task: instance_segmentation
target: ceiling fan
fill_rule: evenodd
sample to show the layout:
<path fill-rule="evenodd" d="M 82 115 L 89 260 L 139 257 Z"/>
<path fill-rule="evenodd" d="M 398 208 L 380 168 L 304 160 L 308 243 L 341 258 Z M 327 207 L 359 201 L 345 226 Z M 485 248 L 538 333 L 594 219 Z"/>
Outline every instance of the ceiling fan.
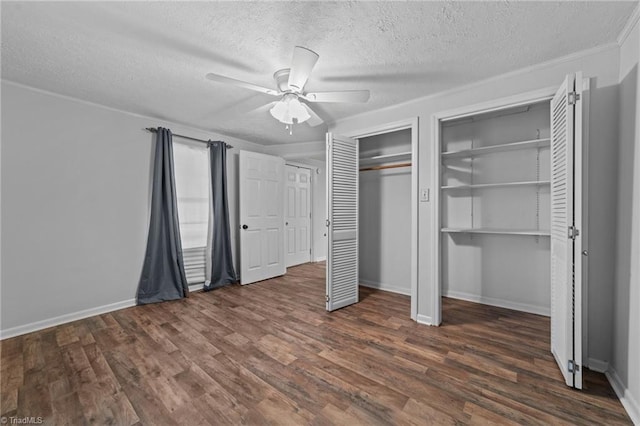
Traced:
<path fill-rule="evenodd" d="M 207 73 L 206 78 L 213 81 L 231 84 L 273 96 L 280 97 L 280 99 L 257 109 L 269 108 L 272 116 L 286 125 L 291 135 L 292 125 L 305 122 L 314 128 L 324 122 L 305 102 L 367 102 L 371 93 L 367 90 L 358 90 L 323 92 L 304 92 L 304 87 L 320 55 L 302 46 L 295 46 L 291 66 L 292 67 L 276 71 L 273 76 L 276 83 L 277 89 L 271 89 L 213 73 Z"/>

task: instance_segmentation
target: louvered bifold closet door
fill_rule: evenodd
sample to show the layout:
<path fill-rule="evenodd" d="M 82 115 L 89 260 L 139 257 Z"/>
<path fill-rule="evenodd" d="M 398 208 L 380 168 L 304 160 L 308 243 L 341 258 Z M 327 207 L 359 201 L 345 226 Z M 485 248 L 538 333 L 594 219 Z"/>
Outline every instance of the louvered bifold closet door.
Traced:
<path fill-rule="evenodd" d="M 551 350 L 565 379 L 567 385 L 581 388 L 581 376 L 577 378 L 575 364 L 581 364 L 579 359 L 581 339 L 581 332 L 575 328 L 576 319 L 580 323 L 579 313 L 580 299 L 579 285 L 575 281 L 574 216 L 576 206 L 575 189 L 575 136 L 576 130 L 575 109 L 575 75 L 568 75 L 551 102 L 551 318 Z"/>
<path fill-rule="evenodd" d="M 204 283 L 205 279 L 206 247 L 196 248 L 183 249 L 183 256 L 186 279 L 188 284 Z"/>
<path fill-rule="evenodd" d="M 326 282 L 327 293 L 326 310 L 332 311 L 358 302 L 358 187 L 359 183 L 358 172 L 358 165 L 359 153 L 357 140 L 333 135 L 328 132 L 327 137 L 327 164 L 328 248 Z"/>

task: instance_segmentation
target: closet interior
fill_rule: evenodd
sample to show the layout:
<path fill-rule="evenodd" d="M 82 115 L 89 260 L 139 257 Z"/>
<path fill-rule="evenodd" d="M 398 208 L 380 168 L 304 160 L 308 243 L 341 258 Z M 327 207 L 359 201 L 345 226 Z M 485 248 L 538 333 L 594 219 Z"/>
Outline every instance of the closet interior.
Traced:
<path fill-rule="evenodd" d="M 461 299 L 545 315 L 549 315 L 550 303 L 550 101 L 536 103 L 471 115 L 442 122 L 440 131 L 441 190 L 441 283 L 443 296 Z"/>
<path fill-rule="evenodd" d="M 358 139 L 359 141 L 359 282 L 363 285 L 408 295 L 411 295 L 411 170 L 411 128 Z"/>

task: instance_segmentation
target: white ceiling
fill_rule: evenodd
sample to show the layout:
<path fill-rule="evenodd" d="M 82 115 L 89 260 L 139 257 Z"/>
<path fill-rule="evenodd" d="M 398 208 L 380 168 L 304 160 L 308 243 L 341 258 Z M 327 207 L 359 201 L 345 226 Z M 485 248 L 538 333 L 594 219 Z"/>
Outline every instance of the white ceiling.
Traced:
<path fill-rule="evenodd" d="M 293 137 L 266 112 L 248 112 L 275 99 L 266 95 L 206 80 L 205 73 L 212 72 L 274 88 L 272 72 L 289 66 L 294 45 L 309 47 L 321 56 L 305 89 L 312 91 L 371 89 L 371 100 L 366 104 L 315 104 L 317 113 L 327 122 L 412 99 L 614 41 L 637 2 L 211 2 L 81 2 L 60 3 L 2 2 L 2 79 L 137 113 L 266 144 L 323 140 L 326 126 L 311 128 L 304 124 L 295 127 Z"/>

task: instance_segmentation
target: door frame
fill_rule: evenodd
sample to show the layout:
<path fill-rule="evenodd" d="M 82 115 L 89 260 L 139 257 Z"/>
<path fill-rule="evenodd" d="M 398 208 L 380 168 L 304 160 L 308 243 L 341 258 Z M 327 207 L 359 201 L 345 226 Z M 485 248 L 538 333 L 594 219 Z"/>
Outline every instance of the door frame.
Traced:
<path fill-rule="evenodd" d="M 315 215 L 313 207 L 314 202 L 314 191 L 313 187 L 316 182 L 314 176 L 318 176 L 318 168 L 302 162 L 294 161 L 285 159 L 285 167 L 288 166 L 307 169 L 311 172 L 311 183 L 309 187 L 310 195 L 310 203 L 309 210 L 311 214 L 310 219 L 310 238 L 309 242 L 311 251 L 310 260 L 312 262 L 316 262 L 315 250 L 314 243 L 314 228 L 313 223 Z M 284 195 L 283 200 L 286 210 L 286 195 Z M 283 242 L 285 246 L 285 258 L 286 256 L 286 238 Z M 285 181 L 285 191 L 286 189 L 286 179 Z"/>
<path fill-rule="evenodd" d="M 557 91 L 557 85 L 542 89 L 471 105 L 467 105 L 433 114 L 431 123 L 432 139 L 431 159 L 433 192 L 431 205 L 432 225 L 431 257 L 432 277 L 431 321 L 428 325 L 439 326 L 442 321 L 442 310 L 441 301 L 442 293 L 441 270 L 441 194 L 440 190 L 442 169 L 440 160 L 441 152 L 441 137 L 440 126 L 441 122 L 464 117 L 537 102 L 550 101 Z"/>
<path fill-rule="evenodd" d="M 419 189 L 418 191 L 419 151 L 419 117 L 412 117 L 407 119 L 382 124 L 348 132 L 339 132 L 345 136 L 356 139 L 379 135 L 407 129 L 411 129 L 411 195 L 411 262 L 411 307 L 410 316 L 412 320 L 417 320 L 418 288 L 418 209 Z"/>

